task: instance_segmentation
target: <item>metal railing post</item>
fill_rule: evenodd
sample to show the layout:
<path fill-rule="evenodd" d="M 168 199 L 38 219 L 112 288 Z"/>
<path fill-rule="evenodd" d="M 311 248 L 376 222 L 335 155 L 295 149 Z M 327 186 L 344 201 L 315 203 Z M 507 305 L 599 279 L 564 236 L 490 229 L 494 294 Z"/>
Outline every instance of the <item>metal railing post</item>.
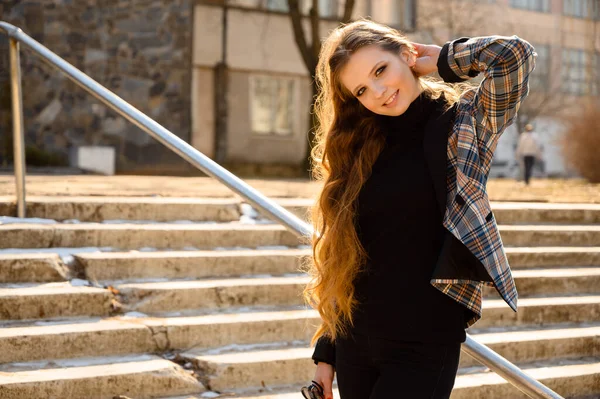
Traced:
<path fill-rule="evenodd" d="M 13 159 L 16 183 L 17 211 L 18 218 L 26 218 L 25 181 L 25 156 L 24 133 L 23 104 L 22 106 L 22 87 L 19 42 L 15 39 L 11 37 L 9 41 L 10 48 L 9 50 L 11 82 L 12 115 L 13 127 L 13 147 L 14 155 Z"/>

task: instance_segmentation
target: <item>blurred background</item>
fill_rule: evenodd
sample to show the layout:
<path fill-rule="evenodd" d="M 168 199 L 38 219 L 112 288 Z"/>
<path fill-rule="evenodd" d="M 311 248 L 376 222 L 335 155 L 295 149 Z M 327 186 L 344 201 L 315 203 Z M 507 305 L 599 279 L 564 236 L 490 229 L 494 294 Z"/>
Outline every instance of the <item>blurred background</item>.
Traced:
<path fill-rule="evenodd" d="M 543 157 L 536 162 L 534 176 L 557 177 L 581 176 L 600 182 L 600 164 L 596 152 L 600 145 L 599 105 L 600 63 L 600 0 L 165 0 L 0 0 L 0 19 L 18 27 L 211 158 L 242 176 L 308 177 L 306 161 L 310 142 L 312 78 L 321 39 L 342 21 L 366 17 L 396 27 L 415 41 L 441 45 L 452 38 L 495 34 L 520 36 L 534 45 L 538 54 L 537 67 L 530 80 L 530 95 L 518 115 L 517 122 L 502 136 L 491 172 L 492 177 L 519 178 L 522 166 L 515 153 L 520 132 L 531 123 L 543 147 Z M 159 143 L 111 111 L 24 49 L 22 53 L 23 93 L 28 167 L 70 168 L 110 174 L 202 175 Z M 7 38 L 0 35 L 0 167 L 12 171 L 12 138 Z M 91 168 L 84 165 L 90 156 L 96 157 Z"/>

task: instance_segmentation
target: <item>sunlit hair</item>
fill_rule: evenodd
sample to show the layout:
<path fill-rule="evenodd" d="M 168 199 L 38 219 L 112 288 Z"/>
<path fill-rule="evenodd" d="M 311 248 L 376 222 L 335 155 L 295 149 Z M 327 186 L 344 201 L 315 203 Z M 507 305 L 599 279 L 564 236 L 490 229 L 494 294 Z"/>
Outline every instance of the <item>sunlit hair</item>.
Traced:
<path fill-rule="evenodd" d="M 386 51 L 399 55 L 404 50 L 415 52 L 414 47 L 407 38 L 395 29 L 366 20 L 360 20 L 335 29 L 323 43 L 316 72 L 316 80 L 319 90 L 315 107 L 318 123 L 315 146 L 312 153 L 313 174 L 316 180 L 322 181 L 323 186 L 311 211 L 311 219 L 315 233 L 312 238 L 313 257 L 305 267 L 311 278 L 304 291 L 304 299 L 320 313 L 322 322 L 312 339 L 313 344 L 322 334 L 333 340 L 339 335 L 347 335 L 347 329 L 353 322 L 352 313 L 358 303 L 354 297 L 353 281 L 364 265 L 366 255 L 355 230 L 356 200 L 363 184 L 370 175 L 372 166 L 383 148 L 385 140 L 378 116 L 365 108 L 340 82 L 340 72 L 357 50 L 366 46 L 375 45 Z M 464 87 L 446 84 L 442 81 L 415 76 L 425 94 L 434 100 L 443 96 L 449 108 L 459 99 Z"/>

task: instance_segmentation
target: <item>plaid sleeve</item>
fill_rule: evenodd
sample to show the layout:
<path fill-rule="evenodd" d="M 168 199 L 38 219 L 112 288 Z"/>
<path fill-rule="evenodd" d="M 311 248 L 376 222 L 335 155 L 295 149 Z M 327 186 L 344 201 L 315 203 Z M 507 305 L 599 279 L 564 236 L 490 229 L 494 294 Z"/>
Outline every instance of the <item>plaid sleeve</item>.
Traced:
<path fill-rule="evenodd" d="M 490 37 L 462 38 L 445 44 L 441 51 L 438 63 L 438 72 L 443 79 L 448 82 L 458 82 L 466 80 L 483 72 L 484 78 L 477 88 L 466 93 L 461 101 L 474 117 L 476 122 L 476 131 L 478 140 L 487 149 L 494 149 L 499 135 L 512 123 L 522 102 L 528 93 L 528 78 L 535 66 L 535 54 L 533 46 L 526 41 L 516 36 L 509 37 L 497 36 Z"/>

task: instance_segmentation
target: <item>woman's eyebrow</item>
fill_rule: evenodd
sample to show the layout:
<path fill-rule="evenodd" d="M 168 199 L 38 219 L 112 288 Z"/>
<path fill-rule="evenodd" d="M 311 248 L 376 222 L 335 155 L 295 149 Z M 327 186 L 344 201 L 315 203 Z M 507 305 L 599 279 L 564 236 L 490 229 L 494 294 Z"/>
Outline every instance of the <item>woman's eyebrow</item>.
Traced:
<path fill-rule="evenodd" d="M 369 73 L 369 76 L 373 73 L 380 64 L 384 62 L 383 61 L 379 61 L 379 62 L 375 64 L 375 65 Z M 353 91 L 353 93 L 356 93 L 358 89 L 359 89 L 361 85 L 358 85 Z"/>

